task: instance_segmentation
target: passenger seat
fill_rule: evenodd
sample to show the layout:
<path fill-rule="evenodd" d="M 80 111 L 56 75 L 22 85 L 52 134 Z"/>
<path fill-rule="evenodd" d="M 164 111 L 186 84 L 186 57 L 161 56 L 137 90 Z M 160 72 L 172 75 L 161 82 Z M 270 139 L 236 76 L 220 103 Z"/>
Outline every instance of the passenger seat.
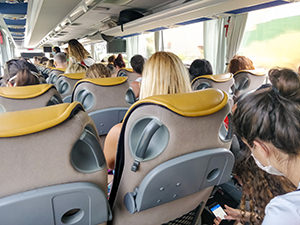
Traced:
<path fill-rule="evenodd" d="M 67 74 L 60 74 L 57 79 L 55 85 L 58 91 L 61 95 L 63 99 L 63 102 L 71 103 L 71 99 L 73 88 L 77 82 L 85 77 L 85 73 L 69 73 Z"/>
<path fill-rule="evenodd" d="M 48 84 L 41 84 L 37 85 L 33 85 L 14 87 L 0 87 L 0 112 L 7 112 L 14 111 L 23 110 L 42 107 L 58 104 L 62 103 L 62 100 L 54 85 Z"/>
<path fill-rule="evenodd" d="M 245 70 L 237 71 L 234 75 L 234 83 L 233 92 L 236 97 L 237 97 L 244 93 L 249 92 L 258 88 L 266 82 L 266 80 L 267 76 L 265 71 L 264 70 L 260 70 L 256 69 L 258 70 Z"/>
<path fill-rule="evenodd" d="M 1 181 L 0 202 L 0 212 L 1 224 L 10 225 L 30 225 L 34 224 L 53 225 L 76 224 L 80 225 L 93 224 L 105 224 L 111 217 L 110 211 L 107 200 L 107 170 L 104 155 L 100 147 L 96 129 L 91 119 L 79 103 L 67 103 L 58 105 L 23 111 L 4 113 L 0 114 L 0 177 Z"/>
<path fill-rule="evenodd" d="M 234 83 L 233 74 L 229 73 L 225 73 L 227 74 L 209 75 L 204 75 L 196 77 L 192 82 L 192 89 L 195 90 L 200 90 L 208 88 L 216 88 L 228 92 L 226 93 L 231 93 L 231 88 Z"/>
<path fill-rule="evenodd" d="M 226 130 L 223 121 L 230 111 L 227 94 L 221 90 L 213 89 L 207 89 L 191 93 L 155 96 L 141 100 L 132 105 L 125 116 L 118 145 L 114 179 L 109 201 L 114 215 L 113 225 L 126 225 L 137 224 L 142 225 L 175 224 L 179 221 L 183 224 L 199 224 L 200 215 L 211 192 L 214 185 L 219 185 L 229 180 L 234 161 L 233 154 L 229 151 L 232 135 L 232 129 Z"/>
<path fill-rule="evenodd" d="M 93 120 L 97 128 L 98 134 L 101 136 L 106 135 L 111 128 L 116 124 L 121 122 L 130 105 L 126 100 L 126 97 L 128 94 L 129 85 L 127 81 L 127 77 L 114 77 L 110 78 L 103 78 L 85 79 L 78 81 L 74 88 L 72 96 L 72 101 L 76 101 L 80 102 Z"/>

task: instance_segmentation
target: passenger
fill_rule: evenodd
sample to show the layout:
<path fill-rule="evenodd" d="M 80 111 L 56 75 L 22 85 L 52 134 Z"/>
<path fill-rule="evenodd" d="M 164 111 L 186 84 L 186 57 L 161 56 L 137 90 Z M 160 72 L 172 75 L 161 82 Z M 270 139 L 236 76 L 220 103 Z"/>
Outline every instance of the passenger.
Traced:
<path fill-rule="evenodd" d="M 252 61 L 248 58 L 244 56 L 240 56 L 236 55 L 230 60 L 228 68 L 228 72 L 233 73 L 233 74 L 237 72 L 237 71 L 244 70 L 254 70 L 255 68 Z"/>
<path fill-rule="evenodd" d="M 259 90 L 247 95 L 237 103 L 237 107 L 234 113 L 233 120 L 236 130 L 236 132 L 250 149 L 254 160 L 258 167 L 270 174 L 287 177 L 295 186 L 298 186 L 298 191 L 294 191 L 287 194 L 275 197 L 268 204 L 265 209 L 265 215 L 262 225 L 269 225 L 285 224 L 294 225 L 300 225 L 300 189 L 300 140 L 299 136 L 300 126 L 300 78 L 298 73 L 288 69 L 274 69 L 269 71 L 269 77 L 273 86 Z M 254 190 L 259 191 L 254 185 Z"/>
<path fill-rule="evenodd" d="M 205 59 L 197 59 L 193 61 L 189 69 L 190 79 L 190 81 L 194 80 L 197 77 L 203 75 L 212 75 L 213 73 L 212 67 L 209 61 Z"/>
<path fill-rule="evenodd" d="M 88 67 L 95 63 L 95 62 L 90 55 L 88 51 L 84 48 L 82 44 L 80 43 L 75 39 L 72 39 L 68 41 L 68 50 L 69 58 L 73 60 L 72 62 L 76 62 Z"/>
<path fill-rule="evenodd" d="M 65 54 L 60 52 L 61 53 L 57 53 L 54 57 L 54 64 L 56 68 L 65 69 L 66 69 L 68 65 L 67 62 L 67 58 Z"/>
<path fill-rule="evenodd" d="M 46 57 L 42 57 L 40 61 L 40 65 L 41 64 L 45 66 L 48 64 L 46 63 L 50 60 Z"/>
<path fill-rule="evenodd" d="M 159 95 L 191 92 L 191 89 L 188 72 L 181 60 L 175 54 L 168 52 L 155 52 L 146 63 L 143 72 L 143 77 L 141 85 L 140 99 L 155 95 Z M 117 147 L 121 129 L 122 125 L 121 123 L 114 126 L 109 132 L 106 138 L 104 146 L 104 153 L 107 163 L 109 169 L 114 169 Z"/>
<path fill-rule="evenodd" d="M 145 61 L 144 57 L 140 55 L 136 55 L 132 57 L 130 61 L 131 66 L 136 74 L 138 74 L 138 78 L 130 84 L 131 87 L 134 93 L 136 98 L 139 98 L 140 86 L 142 79 L 142 74 Z"/>
<path fill-rule="evenodd" d="M 54 62 L 54 61 L 55 60 L 52 59 L 48 60 L 48 61 L 46 65 L 48 68 L 53 67 L 55 67 Z"/>
<path fill-rule="evenodd" d="M 40 84 L 39 78 L 36 75 L 32 74 L 30 70 L 28 69 L 21 69 L 23 70 L 19 70 L 17 74 L 8 81 L 8 86 L 12 87 L 15 86 L 24 86 L 31 85 Z"/>
<path fill-rule="evenodd" d="M 56 47 L 53 47 L 53 52 L 55 56 L 56 54 L 61 52 L 60 48 L 58 46 L 54 46 Z"/>
<path fill-rule="evenodd" d="M 7 61 L 4 66 L 4 72 L 3 79 L 1 79 L 1 86 L 7 86 L 9 80 L 13 77 L 15 77 L 19 70 L 27 69 L 31 71 L 38 76 L 40 76 L 39 75 L 38 71 L 34 65 L 30 63 L 25 60 L 21 59 L 22 60 L 17 59 L 14 59 Z"/>
<path fill-rule="evenodd" d="M 111 55 L 108 59 L 108 64 L 114 64 L 115 59 L 116 59 L 115 55 Z"/>
<path fill-rule="evenodd" d="M 111 76 L 116 77 L 120 69 L 126 68 L 124 67 L 126 66 L 124 61 L 123 58 L 122 54 L 118 54 L 117 58 L 114 60 L 114 64 L 115 70 L 113 75 Z"/>
<path fill-rule="evenodd" d="M 96 63 L 98 64 L 93 64 L 93 65 L 89 67 L 86 73 L 86 78 L 101 78 L 110 77 L 111 75 L 109 69 L 104 65 L 100 63 Z"/>
<path fill-rule="evenodd" d="M 33 61 L 34 59 L 33 64 L 37 65 L 40 64 L 40 60 L 38 56 L 34 56 L 33 59 Z"/>
<path fill-rule="evenodd" d="M 69 64 L 65 72 L 66 73 L 85 73 L 87 70 L 87 68 L 83 65 L 79 63 L 69 63 Z"/>

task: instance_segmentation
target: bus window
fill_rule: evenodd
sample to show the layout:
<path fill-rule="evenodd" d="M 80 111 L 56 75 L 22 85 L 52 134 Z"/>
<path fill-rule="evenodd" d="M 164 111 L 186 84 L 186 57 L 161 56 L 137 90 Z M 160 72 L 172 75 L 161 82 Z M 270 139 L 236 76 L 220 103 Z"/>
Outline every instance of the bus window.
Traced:
<path fill-rule="evenodd" d="M 184 63 L 191 64 L 195 59 L 200 58 L 204 58 L 203 47 L 203 23 L 202 22 L 183 26 L 164 30 L 163 29 L 164 49 L 165 51 L 169 51 L 174 53 L 179 56 Z"/>
<path fill-rule="evenodd" d="M 282 67 L 288 67 L 296 70 L 300 64 L 300 45 L 299 41 L 300 37 L 300 26 L 299 22 L 300 18 L 300 3 L 299 3 L 288 4 L 280 6 L 249 12 L 248 18 L 245 30 L 245 34 L 238 54 L 247 56 L 254 62 L 255 67 L 269 68 L 277 66 Z"/>

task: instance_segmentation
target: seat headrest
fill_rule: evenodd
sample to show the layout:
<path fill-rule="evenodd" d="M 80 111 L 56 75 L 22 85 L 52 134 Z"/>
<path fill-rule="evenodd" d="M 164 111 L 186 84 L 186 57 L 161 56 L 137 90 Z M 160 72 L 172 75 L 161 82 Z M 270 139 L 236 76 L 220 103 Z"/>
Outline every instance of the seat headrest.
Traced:
<path fill-rule="evenodd" d="M 131 107 L 127 112 L 125 116 L 126 117 L 136 108 L 142 105 L 149 104 L 159 105 L 168 109 L 180 115 L 187 117 L 191 117 L 206 116 L 214 113 L 222 109 L 227 104 L 228 98 L 227 94 L 220 90 L 211 88 L 209 89 L 202 90 L 189 93 L 178 94 L 166 95 L 158 95 L 149 97 L 136 102 Z"/>
<path fill-rule="evenodd" d="M 133 71 L 133 69 L 131 68 L 124 68 L 124 70 L 125 70 L 132 73 Z"/>
<path fill-rule="evenodd" d="M 20 111 L 4 113 L 0 114 L 0 137 L 13 137 L 25 135 L 34 133 L 51 128 L 61 123 L 75 115 L 79 110 L 83 110 L 81 104 L 77 102 L 67 103 L 35 109 Z"/>
<path fill-rule="evenodd" d="M 57 71 L 55 70 L 65 72 L 66 68 L 52 68 L 53 71 Z"/>
<path fill-rule="evenodd" d="M 235 72 L 233 76 L 234 76 L 241 73 L 249 73 L 256 76 L 264 76 L 266 75 L 266 71 L 262 69 L 258 69 L 254 70 L 243 70 L 237 71 L 236 74 Z"/>
<path fill-rule="evenodd" d="M 192 82 L 193 83 L 197 80 L 203 78 L 209 79 L 219 83 L 221 83 L 231 80 L 233 78 L 233 74 L 229 73 L 224 73 L 226 74 L 209 75 L 205 75 L 199 76 L 195 78 L 194 79 Z"/>
<path fill-rule="evenodd" d="M 64 74 L 60 74 L 59 77 L 62 76 L 75 80 L 79 80 L 84 78 L 85 77 L 85 73 L 66 73 Z"/>
<path fill-rule="evenodd" d="M 86 82 L 94 84 L 100 86 L 114 86 L 122 84 L 126 82 L 128 78 L 126 77 L 110 77 L 108 78 L 97 78 L 83 79 L 77 82 L 75 86 L 75 88 L 78 84 Z"/>
<path fill-rule="evenodd" d="M 0 96 L 7 98 L 16 99 L 23 99 L 34 98 L 43 94 L 49 90 L 51 88 L 55 88 L 54 85 L 50 84 L 39 84 L 37 85 L 20 86 L 14 87 L 0 87 Z"/>

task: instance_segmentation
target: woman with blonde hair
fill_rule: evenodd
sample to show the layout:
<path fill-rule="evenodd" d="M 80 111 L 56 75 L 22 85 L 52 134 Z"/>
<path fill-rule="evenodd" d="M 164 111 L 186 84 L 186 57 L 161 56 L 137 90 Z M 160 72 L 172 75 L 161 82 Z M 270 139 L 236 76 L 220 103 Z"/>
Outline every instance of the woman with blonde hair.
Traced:
<path fill-rule="evenodd" d="M 101 78 L 110 77 L 111 75 L 111 74 L 108 68 L 104 65 L 100 63 L 96 63 L 98 64 L 93 64 L 93 65 L 89 67 L 86 73 L 86 78 Z"/>
<path fill-rule="evenodd" d="M 69 64 L 65 72 L 66 73 L 85 73 L 87 69 L 85 66 L 79 63 L 69 63 Z"/>
<path fill-rule="evenodd" d="M 88 67 L 95 63 L 95 62 L 91 57 L 88 51 L 84 48 L 82 44 L 80 43 L 75 39 L 72 39 L 68 41 L 68 50 L 69 58 L 73 60 L 73 62 L 77 62 L 83 65 Z"/>
<path fill-rule="evenodd" d="M 187 93 L 192 91 L 190 84 L 189 76 L 188 72 L 183 63 L 176 55 L 170 52 L 155 52 L 146 63 L 142 74 L 143 77 L 141 85 L 140 100 L 154 95 L 160 95 L 182 93 Z M 116 155 L 118 142 L 122 125 L 121 123 L 114 126 L 109 132 L 106 138 L 104 149 L 104 154 L 106 158 L 107 164 L 109 169 L 114 169 Z"/>

